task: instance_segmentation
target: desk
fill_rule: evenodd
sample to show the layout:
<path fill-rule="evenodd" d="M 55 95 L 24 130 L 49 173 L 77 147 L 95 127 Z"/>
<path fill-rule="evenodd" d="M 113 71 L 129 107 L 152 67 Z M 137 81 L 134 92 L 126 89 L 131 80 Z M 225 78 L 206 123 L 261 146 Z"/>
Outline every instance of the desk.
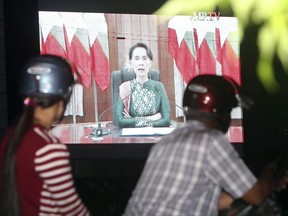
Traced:
<path fill-rule="evenodd" d="M 151 146 L 161 139 L 161 136 L 128 136 L 130 137 L 119 136 L 121 129 L 114 126 L 107 126 L 111 130 L 111 134 L 99 137 L 93 140 L 89 138 L 89 135 L 94 128 L 89 127 L 94 123 L 80 123 L 76 124 L 63 124 L 57 125 L 50 131 L 53 135 L 59 138 L 61 142 L 66 144 L 70 152 L 70 156 L 73 168 L 73 172 L 75 177 L 85 178 L 100 177 L 138 176 L 140 175 L 150 150 Z M 107 124 L 103 123 L 102 128 Z"/>
<path fill-rule="evenodd" d="M 141 172 L 152 145 L 159 141 L 163 136 L 119 136 L 121 129 L 110 124 L 111 125 L 107 127 L 111 130 L 111 134 L 99 137 L 93 140 L 89 138 L 89 135 L 93 129 L 91 126 L 94 123 L 79 123 L 77 124 L 66 124 L 56 125 L 51 131 L 52 134 L 59 138 L 61 142 L 66 144 L 70 152 L 71 159 L 76 177 L 123 176 L 138 176 Z M 233 143 L 233 145 L 240 155 L 242 155 L 242 143 Z M 102 127 L 106 127 L 106 123 L 103 123 Z"/>
<path fill-rule="evenodd" d="M 89 135 L 93 129 L 90 127 L 94 123 L 80 123 L 76 124 L 65 124 L 57 125 L 51 130 L 52 134 L 59 138 L 61 142 L 67 144 L 71 155 L 71 159 L 142 159 L 146 158 L 152 145 L 161 139 L 161 136 L 134 136 L 124 137 L 119 135 L 121 129 L 114 126 L 110 126 L 111 134 L 109 135 L 99 137 L 93 140 L 89 138 Z"/>
<path fill-rule="evenodd" d="M 103 122 L 101 126 L 104 127 L 108 124 L 108 128 L 111 130 L 111 134 L 99 137 L 93 140 L 89 138 L 89 135 L 93 129 L 91 127 L 93 123 L 62 124 L 55 126 L 51 131 L 55 136 L 59 138 L 61 142 L 67 144 L 68 147 L 71 153 L 71 159 L 143 159 L 147 157 L 151 146 L 160 140 L 162 136 L 119 136 L 121 129 L 112 125 L 107 122 Z M 231 141 L 232 141 L 233 145 L 240 155 L 242 155 L 243 134 L 242 127 L 237 125 L 230 128 L 230 132 L 228 132 L 228 137 L 233 131 L 234 136 L 229 136 Z M 240 142 L 233 142 L 233 138 L 235 136 L 234 140 L 240 140 Z"/>

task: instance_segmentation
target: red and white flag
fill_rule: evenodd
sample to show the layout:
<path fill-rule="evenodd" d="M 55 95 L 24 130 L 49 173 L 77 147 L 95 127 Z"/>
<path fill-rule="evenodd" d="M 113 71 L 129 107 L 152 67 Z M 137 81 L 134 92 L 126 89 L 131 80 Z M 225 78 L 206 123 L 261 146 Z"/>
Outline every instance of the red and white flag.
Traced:
<path fill-rule="evenodd" d="M 176 16 L 171 19 L 168 24 L 168 49 L 171 56 L 174 60 L 175 92 L 175 100 L 182 97 L 186 84 L 195 76 L 201 74 L 206 74 L 225 75 L 230 77 L 235 80 L 238 84 L 241 84 L 240 69 L 239 52 L 238 27 L 237 19 L 232 17 L 221 17 L 213 22 L 214 21 L 200 20 L 193 20 L 193 18 L 188 16 Z M 239 128 L 231 127 L 228 133 L 230 140 L 234 142 L 236 141 L 243 142 L 243 133 L 241 125 Z M 242 110 L 238 108 L 232 111 L 232 118 L 242 118 Z M 177 101 L 175 102 L 181 104 L 183 101 Z M 180 75 L 184 82 L 181 82 Z"/>
<path fill-rule="evenodd" d="M 173 58 L 177 67 L 182 75 L 185 82 L 189 82 L 192 77 L 199 74 L 210 74 L 225 75 L 229 76 L 239 83 L 241 83 L 240 74 L 239 48 L 238 33 L 238 26 L 237 19 L 232 17 L 221 17 L 213 22 L 214 21 L 200 20 L 193 20 L 192 17 L 186 16 L 176 16 L 171 19 L 168 24 L 168 49 L 170 54 Z"/>
<path fill-rule="evenodd" d="M 183 16 L 178 16 L 171 19 L 168 24 L 168 48 L 169 52 L 174 59 L 174 62 L 176 65 L 186 84 L 189 82 L 191 78 L 198 74 L 198 70 L 196 60 L 196 52 L 195 41 L 192 23 L 190 21 L 189 17 Z M 181 23 L 181 25 L 178 24 Z"/>
<path fill-rule="evenodd" d="M 89 42 L 88 31 L 87 26 L 83 18 L 83 13 L 69 13 L 65 12 L 60 14 L 63 19 L 65 30 L 65 40 L 67 55 L 69 59 L 76 67 L 81 78 L 82 84 L 88 89 L 91 85 L 91 80 L 92 80 L 90 55 Z"/>
<path fill-rule="evenodd" d="M 230 42 L 226 39 L 223 45 L 222 50 L 222 74 L 228 76 L 229 76 L 234 80 L 240 85 L 241 85 L 240 65 L 240 60 L 238 55 Z"/>
<path fill-rule="evenodd" d="M 230 77 L 234 80 L 241 86 L 241 70 L 240 66 L 239 47 L 238 24 L 237 18 L 233 17 L 221 17 L 219 22 L 215 22 L 216 45 L 217 47 L 217 60 L 221 66 L 221 74 Z"/>
<path fill-rule="evenodd" d="M 214 36 L 215 36 L 214 32 L 206 32 L 205 36 L 202 41 L 198 49 L 197 50 L 197 64 L 199 68 L 199 74 L 216 74 L 216 63 L 214 47 L 215 45 L 215 40 Z M 197 33 L 199 31 L 198 29 Z M 195 31 L 197 30 L 196 28 Z"/>
<path fill-rule="evenodd" d="M 66 58 L 67 56 L 65 43 L 64 38 L 63 20 L 60 17 L 58 12 L 40 12 L 39 14 L 39 18 L 40 40 L 40 54 L 50 54 L 64 57 Z"/>
<path fill-rule="evenodd" d="M 109 54 L 108 33 L 108 29 L 106 20 L 104 14 L 100 13 L 86 13 L 82 16 L 87 26 L 88 33 L 89 37 L 89 42 L 91 69 L 94 79 L 100 89 L 103 91 L 110 85 L 110 73 Z"/>

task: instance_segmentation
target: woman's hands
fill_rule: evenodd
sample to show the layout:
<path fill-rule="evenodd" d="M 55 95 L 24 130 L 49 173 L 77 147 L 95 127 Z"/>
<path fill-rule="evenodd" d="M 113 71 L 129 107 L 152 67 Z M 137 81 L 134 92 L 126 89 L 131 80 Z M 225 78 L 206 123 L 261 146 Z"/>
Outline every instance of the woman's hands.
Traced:
<path fill-rule="evenodd" d="M 158 120 L 162 118 L 162 117 L 161 113 L 157 113 L 155 114 L 150 116 L 146 116 L 147 120 L 148 121 L 152 122 Z"/>
<path fill-rule="evenodd" d="M 125 108 L 123 112 L 124 118 L 131 117 L 129 113 Z"/>
<path fill-rule="evenodd" d="M 148 116 L 145 116 L 148 122 L 151 122 L 161 119 L 162 117 L 161 113 L 156 113 L 156 114 Z M 130 117 L 131 117 L 129 113 L 125 108 L 123 111 L 123 114 L 125 118 Z"/>

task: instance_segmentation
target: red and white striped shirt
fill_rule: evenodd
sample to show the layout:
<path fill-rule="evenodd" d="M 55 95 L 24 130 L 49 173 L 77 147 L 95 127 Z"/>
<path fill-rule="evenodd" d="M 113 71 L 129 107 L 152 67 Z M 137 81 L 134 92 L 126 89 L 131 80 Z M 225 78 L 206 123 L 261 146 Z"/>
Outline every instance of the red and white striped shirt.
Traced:
<path fill-rule="evenodd" d="M 19 195 L 20 207 L 21 215 L 25 216 L 44 215 L 75 215 L 80 216 L 89 215 L 89 212 L 77 194 L 72 175 L 68 149 L 65 144 L 59 144 L 60 142 L 45 129 L 38 125 L 34 125 L 26 134 L 18 151 L 16 161 L 16 175 L 17 187 Z M 2 144 L 6 145 L 8 141 L 8 135 Z M 0 155 L 3 155 L 3 145 L 1 145 Z"/>

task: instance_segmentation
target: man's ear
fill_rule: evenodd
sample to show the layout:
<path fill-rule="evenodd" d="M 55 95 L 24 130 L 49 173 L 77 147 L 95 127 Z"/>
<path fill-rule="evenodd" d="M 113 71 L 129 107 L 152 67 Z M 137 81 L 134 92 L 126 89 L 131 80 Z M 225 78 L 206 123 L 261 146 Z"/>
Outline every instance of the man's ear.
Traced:
<path fill-rule="evenodd" d="M 57 103 L 57 109 L 58 115 L 64 114 L 66 108 L 63 100 L 59 100 Z"/>
<path fill-rule="evenodd" d="M 59 100 L 58 105 L 59 106 L 63 106 L 65 109 L 64 105 L 64 101 L 63 100 Z"/>
<path fill-rule="evenodd" d="M 61 122 L 64 116 L 64 113 L 66 108 L 65 104 L 63 100 L 59 100 L 57 103 L 57 108 L 55 117 L 56 117 L 55 121 L 60 122 Z"/>

